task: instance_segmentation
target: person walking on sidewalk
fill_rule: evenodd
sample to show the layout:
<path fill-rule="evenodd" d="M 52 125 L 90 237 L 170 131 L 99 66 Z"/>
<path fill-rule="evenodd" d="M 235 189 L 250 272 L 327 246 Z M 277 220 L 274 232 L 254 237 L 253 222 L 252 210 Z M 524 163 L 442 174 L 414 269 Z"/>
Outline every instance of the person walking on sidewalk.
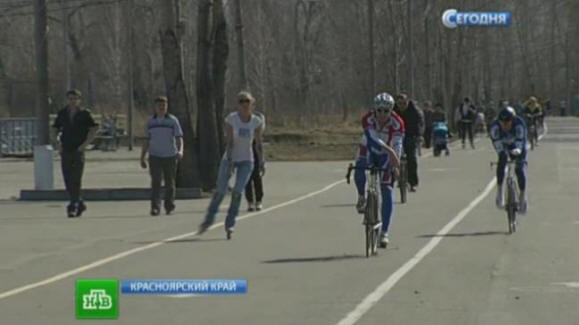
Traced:
<path fill-rule="evenodd" d="M 199 234 L 205 233 L 214 222 L 216 214 L 222 201 L 227 193 L 228 186 L 228 182 L 234 170 L 236 171 L 236 178 L 232 193 L 231 201 L 225 223 L 225 229 L 228 239 L 230 239 L 234 229 L 235 219 L 238 213 L 243 190 L 246 186 L 254 167 L 254 158 L 252 144 L 255 138 L 258 159 L 263 162 L 262 149 L 262 143 L 263 121 L 258 115 L 252 113 L 253 108 L 255 101 L 254 97 L 248 92 L 243 91 L 238 94 L 239 106 L 238 110 L 228 115 L 225 120 L 226 138 L 226 150 L 220 163 L 217 181 L 217 187 L 209 206 L 205 219 L 199 228 Z"/>
<path fill-rule="evenodd" d="M 248 204 L 248 212 L 257 211 L 261 211 L 263 207 L 262 202 L 264 193 L 263 188 L 263 183 L 262 179 L 265 173 L 265 158 L 260 159 L 256 145 L 255 139 L 252 144 L 254 161 L 254 168 L 250 178 L 245 189 L 245 193 Z M 258 115 L 261 119 L 263 123 L 262 126 L 262 132 L 265 131 L 265 118 L 263 114 L 256 112 L 254 114 Z"/>
<path fill-rule="evenodd" d="M 61 165 L 65 186 L 70 198 L 70 202 L 67 208 L 67 214 L 69 218 L 80 217 L 87 208 L 81 197 L 82 178 L 84 169 L 85 159 L 85 151 L 87 147 L 93 140 L 96 134 L 98 125 L 95 122 L 89 109 L 81 108 L 81 92 L 77 90 L 69 90 L 66 95 L 69 102 L 68 105 L 59 111 L 53 125 L 53 134 L 57 149 L 61 156 Z"/>
<path fill-rule="evenodd" d="M 168 113 L 168 99 L 164 96 L 160 96 L 155 99 L 155 111 L 154 115 L 150 117 L 145 126 L 145 135 L 146 139 L 143 145 L 141 155 L 141 168 L 147 169 L 147 163 L 146 156 L 148 152 L 148 162 L 151 179 L 151 216 L 158 216 L 160 213 L 160 207 L 161 201 L 160 194 L 162 181 L 164 180 L 165 189 L 164 202 L 165 214 L 170 215 L 175 209 L 175 194 L 176 190 L 175 181 L 178 161 L 183 158 L 183 132 L 178 119 L 174 116 Z"/>
<path fill-rule="evenodd" d="M 457 109 L 457 113 L 456 118 L 458 123 L 459 131 L 462 143 L 462 148 L 465 149 L 466 147 L 466 137 L 468 134 L 470 144 L 472 149 L 476 149 L 475 148 L 473 136 L 473 126 L 477 115 L 476 110 L 474 106 L 471 102 L 469 97 L 465 97 L 462 103 Z"/>

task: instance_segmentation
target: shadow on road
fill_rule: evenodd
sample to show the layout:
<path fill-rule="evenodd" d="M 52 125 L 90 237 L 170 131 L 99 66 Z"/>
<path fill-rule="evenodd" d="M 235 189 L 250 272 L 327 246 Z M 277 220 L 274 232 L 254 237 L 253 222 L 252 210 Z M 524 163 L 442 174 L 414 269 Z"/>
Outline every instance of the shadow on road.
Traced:
<path fill-rule="evenodd" d="M 452 233 L 443 235 L 433 234 L 420 235 L 416 237 L 419 238 L 425 238 L 444 237 L 470 237 L 483 236 L 502 235 L 506 235 L 510 234 L 508 232 L 492 231 L 484 231 L 486 232 L 482 232 L 460 233 Z"/>
<path fill-rule="evenodd" d="M 350 204 L 334 204 L 324 205 L 320 206 L 323 208 L 327 208 L 344 207 L 354 207 L 357 205 L 354 203 Z"/>
<path fill-rule="evenodd" d="M 316 257 L 298 258 L 294 258 L 278 259 L 272 260 L 262 261 L 262 263 L 267 264 L 290 263 L 316 262 L 326 262 L 339 261 L 352 259 L 356 259 L 367 258 L 363 255 L 342 255 L 338 256 L 328 256 Z"/>

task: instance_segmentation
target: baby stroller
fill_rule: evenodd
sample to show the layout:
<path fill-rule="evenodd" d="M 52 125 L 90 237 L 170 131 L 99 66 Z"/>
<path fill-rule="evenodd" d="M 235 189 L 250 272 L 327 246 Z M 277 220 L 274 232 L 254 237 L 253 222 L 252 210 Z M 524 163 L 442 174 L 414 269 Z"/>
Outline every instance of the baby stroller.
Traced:
<path fill-rule="evenodd" d="M 433 145 L 433 155 L 436 157 L 440 156 L 443 149 L 447 157 L 450 153 L 448 146 L 448 138 L 450 138 L 450 134 L 447 127 L 446 123 L 442 122 L 435 122 L 433 125 L 432 137 Z"/>

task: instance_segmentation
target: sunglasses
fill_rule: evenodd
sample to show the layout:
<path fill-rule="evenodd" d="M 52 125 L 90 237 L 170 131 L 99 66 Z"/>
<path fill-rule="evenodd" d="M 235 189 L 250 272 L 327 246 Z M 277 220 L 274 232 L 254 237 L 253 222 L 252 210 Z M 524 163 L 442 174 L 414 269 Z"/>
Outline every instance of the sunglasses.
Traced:
<path fill-rule="evenodd" d="M 239 100 L 239 103 L 244 104 L 244 103 L 248 103 L 252 102 L 248 99 L 243 99 Z"/>
<path fill-rule="evenodd" d="M 387 114 L 391 112 L 393 110 L 389 109 L 376 109 L 375 111 L 380 114 Z"/>

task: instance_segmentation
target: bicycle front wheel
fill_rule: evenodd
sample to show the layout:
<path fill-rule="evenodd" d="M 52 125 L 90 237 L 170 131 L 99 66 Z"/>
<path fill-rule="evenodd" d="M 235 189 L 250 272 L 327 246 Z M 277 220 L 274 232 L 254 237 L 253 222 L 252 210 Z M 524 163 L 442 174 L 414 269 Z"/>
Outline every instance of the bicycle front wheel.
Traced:
<path fill-rule="evenodd" d="M 378 236 L 375 230 L 375 226 L 377 222 L 378 218 L 378 198 L 376 193 L 369 192 L 367 196 L 366 208 L 365 215 L 364 226 L 365 224 L 365 241 L 366 245 L 365 250 L 366 257 L 368 257 L 375 254 L 377 250 L 377 246 Z"/>
<path fill-rule="evenodd" d="M 509 234 L 515 233 L 516 229 L 516 214 L 517 212 L 516 191 L 514 187 L 515 184 L 512 182 L 508 182 L 507 199 L 507 207 L 506 205 L 508 224 Z"/>

